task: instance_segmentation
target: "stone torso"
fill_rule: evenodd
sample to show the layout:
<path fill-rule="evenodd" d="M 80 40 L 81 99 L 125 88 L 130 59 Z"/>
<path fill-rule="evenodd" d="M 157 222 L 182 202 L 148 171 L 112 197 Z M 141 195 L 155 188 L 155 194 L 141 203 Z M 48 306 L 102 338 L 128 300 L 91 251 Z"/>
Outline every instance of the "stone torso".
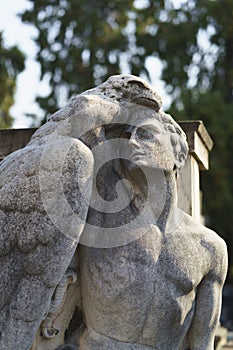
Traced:
<path fill-rule="evenodd" d="M 95 332 L 120 342 L 115 349 L 121 349 L 119 344 L 124 342 L 134 344 L 136 350 L 140 344 L 142 349 L 149 347 L 156 349 L 180 349 L 186 333 L 191 323 L 194 312 L 196 289 L 209 267 L 210 261 L 209 253 L 205 246 L 201 244 L 202 234 L 194 234 L 183 224 L 178 231 L 163 236 L 156 226 L 152 227 L 143 237 L 134 242 L 124 246 L 110 249 L 100 249 L 85 247 L 80 247 L 81 259 L 81 278 L 83 305 L 87 327 Z M 81 349 L 93 349 L 85 346 Z"/>

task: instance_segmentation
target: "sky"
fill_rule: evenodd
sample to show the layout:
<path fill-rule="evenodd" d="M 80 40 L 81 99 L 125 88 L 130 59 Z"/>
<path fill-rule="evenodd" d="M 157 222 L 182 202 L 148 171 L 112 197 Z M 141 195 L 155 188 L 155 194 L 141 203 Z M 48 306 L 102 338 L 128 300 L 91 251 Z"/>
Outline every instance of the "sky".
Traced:
<path fill-rule="evenodd" d="M 3 31 L 4 44 L 7 46 L 17 45 L 24 53 L 26 57 L 26 69 L 18 76 L 17 83 L 17 88 L 15 96 L 15 103 L 11 110 L 11 114 L 15 120 L 12 128 L 24 128 L 29 127 L 31 123 L 31 119 L 25 116 L 25 114 L 34 114 L 41 118 L 43 117 L 43 113 L 35 102 L 35 98 L 38 94 L 42 95 L 46 95 L 49 90 L 48 85 L 44 82 L 40 82 L 40 66 L 35 60 L 36 51 L 37 49 L 33 39 L 36 35 L 37 31 L 35 27 L 29 25 L 23 24 L 17 14 L 23 11 L 31 6 L 30 2 L 26 0 L 0 0 L 1 9 L 0 20 L 0 31 Z M 152 83 L 164 100 L 164 108 L 169 105 L 170 101 L 164 90 L 164 84 L 160 81 L 161 67 L 160 62 L 156 59 L 149 58 L 148 61 L 148 67 L 151 73 Z M 174 2 L 179 2 L 182 0 L 177 0 Z"/>
<path fill-rule="evenodd" d="M 0 31 L 3 31 L 4 44 L 7 46 L 17 45 L 22 50 L 26 56 L 26 70 L 19 75 L 17 81 L 17 89 L 15 97 L 15 103 L 11 110 L 11 114 L 15 120 L 12 128 L 24 128 L 29 127 L 31 123 L 31 119 L 23 116 L 27 113 L 34 114 L 42 117 L 43 113 L 34 101 L 36 95 L 42 92 L 46 93 L 48 90 L 47 84 L 39 82 L 40 69 L 39 64 L 37 64 L 35 60 L 36 50 L 36 46 L 33 41 L 33 38 L 36 34 L 36 29 L 32 26 L 23 24 L 17 16 L 17 14 L 24 11 L 25 9 L 30 8 L 30 2 L 26 0 L 0 0 L 1 9 L 0 20 Z"/>

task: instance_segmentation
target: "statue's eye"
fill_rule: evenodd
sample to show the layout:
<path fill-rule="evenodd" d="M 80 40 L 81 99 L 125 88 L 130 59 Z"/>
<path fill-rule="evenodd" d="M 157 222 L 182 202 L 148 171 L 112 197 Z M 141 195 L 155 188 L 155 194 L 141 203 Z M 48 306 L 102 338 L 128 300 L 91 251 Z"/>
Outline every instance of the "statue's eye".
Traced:
<path fill-rule="evenodd" d="M 136 127 L 132 125 L 128 125 L 122 132 L 120 137 L 126 139 L 130 139 L 133 131 L 135 128 Z"/>
<path fill-rule="evenodd" d="M 131 137 L 131 132 L 128 132 L 126 131 L 121 134 L 121 138 L 128 139 L 132 138 Z"/>
<path fill-rule="evenodd" d="M 151 130 L 147 130 L 143 128 L 138 128 L 136 132 L 137 139 L 138 138 L 142 140 L 153 140 L 154 138 L 154 134 Z"/>

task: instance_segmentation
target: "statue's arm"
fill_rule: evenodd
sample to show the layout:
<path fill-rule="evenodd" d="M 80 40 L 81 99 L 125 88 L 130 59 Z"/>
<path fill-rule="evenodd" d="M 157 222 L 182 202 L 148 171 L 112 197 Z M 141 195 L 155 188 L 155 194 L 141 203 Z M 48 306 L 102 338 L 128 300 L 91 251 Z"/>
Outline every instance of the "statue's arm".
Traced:
<path fill-rule="evenodd" d="M 225 242 L 220 237 L 214 244 L 212 252 L 212 266 L 197 288 L 194 318 L 188 334 L 188 350 L 214 350 L 214 342 L 215 332 L 218 325 L 221 310 L 222 288 L 225 280 L 227 269 L 227 251 Z"/>

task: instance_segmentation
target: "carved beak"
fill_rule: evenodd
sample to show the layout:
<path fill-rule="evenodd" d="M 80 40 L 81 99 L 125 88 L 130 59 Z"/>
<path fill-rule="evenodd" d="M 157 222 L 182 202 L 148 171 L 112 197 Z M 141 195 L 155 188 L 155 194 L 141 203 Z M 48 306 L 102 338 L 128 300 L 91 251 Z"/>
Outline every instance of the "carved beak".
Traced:
<path fill-rule="evenodd" d="M 154 99 L 148 97 L 140 96 L 136 96 L 136 97 L 132 99 L 134 103 L 144 106 L 156 111 L 157 113 L 160 108 L 159 102 Z"/>
<path fill-rule="evenodd" d="M 146 82 L 134 79 L 133 79 L 129 81 L 128 80 L 128 85 L 131 86 L 131 90 L 130 97 L 131 101 L 135 103 L 149 108 L 158 112 L 162 105 L 162 100 L 161 98 L 152 87 L 149 86 Z"/>

